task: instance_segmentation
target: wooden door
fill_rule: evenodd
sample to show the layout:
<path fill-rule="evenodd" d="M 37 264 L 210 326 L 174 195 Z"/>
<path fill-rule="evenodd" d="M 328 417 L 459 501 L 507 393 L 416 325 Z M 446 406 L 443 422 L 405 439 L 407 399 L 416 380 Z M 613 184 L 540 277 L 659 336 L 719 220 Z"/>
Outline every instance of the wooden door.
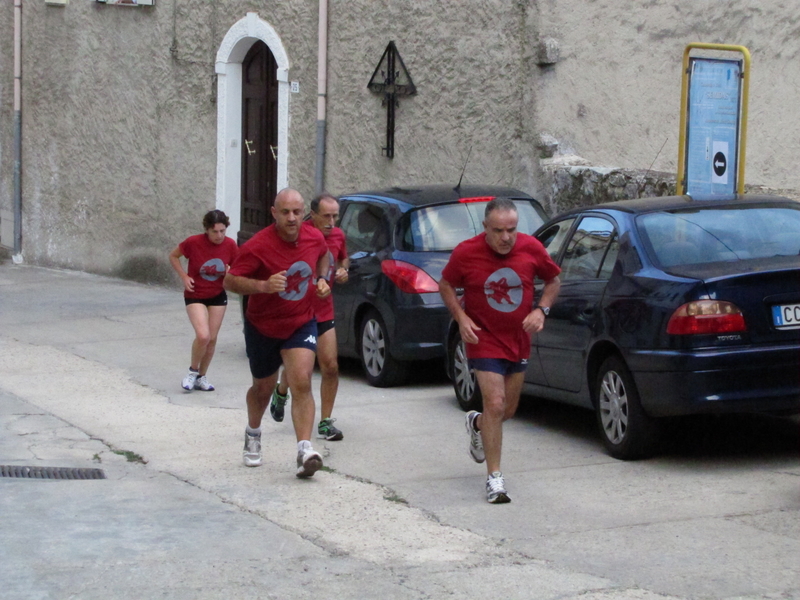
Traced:
<path fill-rule="evenodd" d="M 276 77 L 277 66 L 273 55 L 265 43 L 258 41 L 251 47 L 243 62 L 242 117 L 242 171 L 241 224 L 237 239 L 240 245 L 272 222 L 271 210 L 277 190 L 277 155 L 278 85 Z"/>

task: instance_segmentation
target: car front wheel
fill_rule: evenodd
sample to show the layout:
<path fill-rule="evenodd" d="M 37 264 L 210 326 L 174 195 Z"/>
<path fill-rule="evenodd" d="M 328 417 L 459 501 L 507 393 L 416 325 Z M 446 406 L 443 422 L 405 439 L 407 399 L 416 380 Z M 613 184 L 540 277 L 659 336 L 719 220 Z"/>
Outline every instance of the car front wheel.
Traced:
<path fill-rule="evenodd" d="M 386 326 L 377 311 L 371 309 L 365 316 L 361 323 L 360 354 L 362 366 L 369 384 L 376 387 L 391 387 L 401 384 L 406 378 L 407 368 L 406 364 L 393 358 L 389 352 L 389 343 Z"/>
<path fill-rule="evenodd" d="M 466 352 L 466 346 L 457 330 L 448 351 L 448 369 L 451 376 L 457 401 L 464 411 L 477 410 L 482 411 L 482 396 L 474 373 L 469 367 Z"/>
<path fill-rule="evenodd" d="M 612 457 L 623 460 L 633 460 L 650 456 L 655 450 L 659 441 L 659 427 L 657 421 L 645 414 L 640 401 L 639 394 L 632 376 L 623 360 L 617 356 L 611 356 L 604 361 L 597 375 L 595 387 L 596 411 L 597 420 L 605 447 Z"/>

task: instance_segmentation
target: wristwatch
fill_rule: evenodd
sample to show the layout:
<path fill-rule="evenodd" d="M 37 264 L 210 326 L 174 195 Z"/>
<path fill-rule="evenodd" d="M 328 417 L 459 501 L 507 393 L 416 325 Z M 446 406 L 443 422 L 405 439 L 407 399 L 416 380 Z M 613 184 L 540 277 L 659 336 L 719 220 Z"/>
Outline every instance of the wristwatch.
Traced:
<path fill-rule="evenodd" d="M 327 283 L 328 281 L 326 277 L 322 276 L 317 276 L 316 281 L 317 285 L 321 279 Z"/>
<path fill-rule="evenodd" d="M 540 309 L 543 313 L 545 317 L 548 317 L 550 313 L 550 307 L 545 306 L 541 306 L 537 304 L 534 308 L 535 309 Z"/>

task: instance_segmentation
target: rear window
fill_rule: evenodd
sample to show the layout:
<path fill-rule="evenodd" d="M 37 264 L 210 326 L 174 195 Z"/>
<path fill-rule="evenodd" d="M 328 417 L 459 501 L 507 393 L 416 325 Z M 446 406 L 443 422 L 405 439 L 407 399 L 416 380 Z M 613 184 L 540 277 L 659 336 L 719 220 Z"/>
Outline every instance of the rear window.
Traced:
<path fill-rule="evenodd" d="M 795 255 L 800 254 L 800 205 L 773 205 L 725 206 L 652 213 L 637 217 L 637 227 L 649 243 L 651 256 L 661 267 Z"/>
<path fill-rule="evenodd" d="M 451 251 L 461 242 L 483 232 L 484 211 L 488 202 L 467 202 L 432 206 L 418 209 L 407 213 L 400 224 L 400 238 L 405 251 Z M 528 200 L 514 200 L 519 215 L 518 232 L 532 234 L 544 221 L 544 216 L 539 208 Z"/>

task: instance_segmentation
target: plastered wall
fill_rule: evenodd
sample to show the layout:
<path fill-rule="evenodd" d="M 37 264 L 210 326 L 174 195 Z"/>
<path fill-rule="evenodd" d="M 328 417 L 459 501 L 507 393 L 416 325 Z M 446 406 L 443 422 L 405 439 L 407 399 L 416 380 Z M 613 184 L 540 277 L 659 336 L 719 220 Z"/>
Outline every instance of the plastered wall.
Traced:
<path fill-rule="evenodd" d="M 540 197 L 551 212 L 582 201 L 594 201 L 569 179 L 570 165 L 664 173 L 664 182 L 676 169 L 681 59 L 684 46 L 693 40 L 747 45 L 753 56 L 747 182 L 783 190 L 800 189 L 800 178 L 792 158 L 798 154 L 797 116 L 800 9 L 786 1 L 637 0 L 622 3 L 611 0 L 492 0 L 436 3 L 411 0 L 330 0 L 327 136 L 325 187 L 335 193 L 402 184 L 457 181 L 467 159 L 464 182 L 509 184 Z M 43 0 L 25 0 L 23 16 L 23 255 L 26 262 L 157 282 L 174 282 L 165 256 L 182 238 L 201 231 L 201 215 L 216 204 L 217 126 L 215 55 L 227 31 L 250 11 L 274 27 L 290 59 L 290 78 L 300 89 L 289 97 L 289 183 L 309 198 L 314 192 L 317 92 L 317 1 L 158 0 L 154 8 L 122 8 L 75 0 L 65 7 L 47 6 Z M 13 2 L 0 4 L 0 231 L 6 232 L 12 204 L 12 50 Z M 398 100 L 394 160 L 382 156 L 387 114 L 381 98 L 366 87 L 388 41 L 394 40 L 419 93 Z M 544 38 L 552 41 L 557 60 L 543 64 L 538 46 Z M 613 188 L 627 194 L 627 183 Z"/>

